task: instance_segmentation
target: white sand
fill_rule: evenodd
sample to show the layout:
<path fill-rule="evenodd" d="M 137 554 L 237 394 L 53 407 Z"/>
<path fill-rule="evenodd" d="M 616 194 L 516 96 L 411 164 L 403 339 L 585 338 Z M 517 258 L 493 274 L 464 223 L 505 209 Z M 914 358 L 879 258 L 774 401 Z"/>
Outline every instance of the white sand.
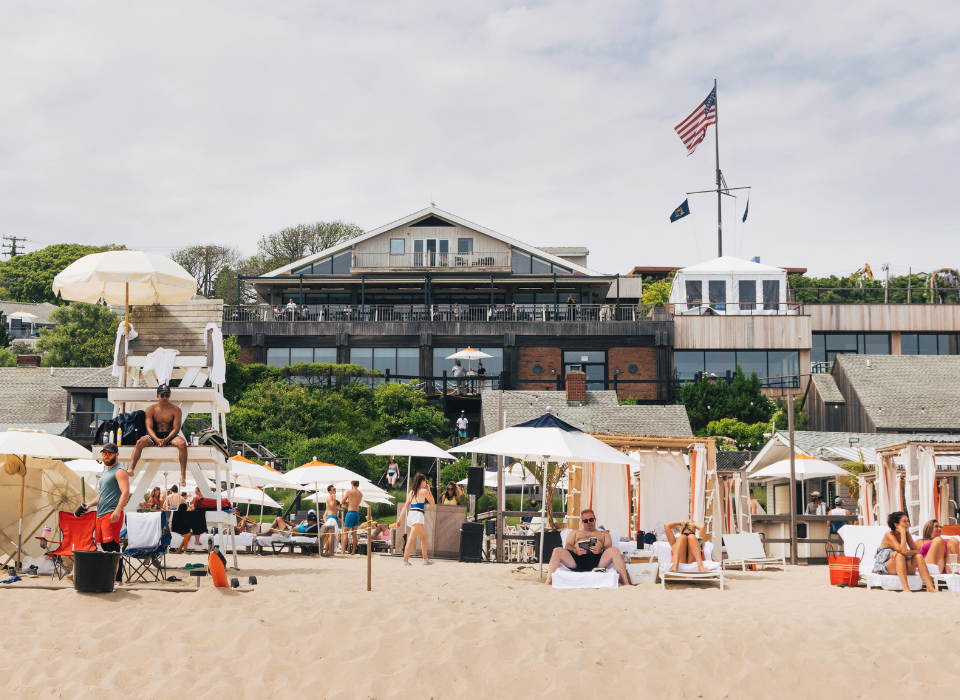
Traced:
<path fill-rule="evenodd" d="M 960 672 L 960 597 L 830 588 L 827 567 L 793 567 L 787 572 L 729 573 L 727 591 L 678 585 L 664 592 L 657 584 L 611 590 L 555 591 L 535 582 L 536 573 L 505 565 L 442 563 L 402 568 L 399 559 L 374 557 L 374 592 L 365 592 L 365 559 L 242 556 L 243 575 L 257 574 L 260 584 L 248 594 L 213 589 L 206 578 L 199 594 L 134 591 L 82 596 L 74 591 L 0 591 L 2 610 L 0 665 L 4 697 L 35 698 L 279 699 L 328 698 L 681 698 L 906 698 L 937 689 L 943 698 L 955 692 Z M 171 556 L 170 562 L 200 561 L 199 557 Z"/>

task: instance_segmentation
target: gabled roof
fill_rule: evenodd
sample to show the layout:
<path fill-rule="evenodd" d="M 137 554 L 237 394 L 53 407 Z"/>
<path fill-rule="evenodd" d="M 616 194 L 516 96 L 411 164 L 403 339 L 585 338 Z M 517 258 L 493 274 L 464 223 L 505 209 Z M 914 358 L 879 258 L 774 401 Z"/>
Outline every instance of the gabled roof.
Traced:
<path fill-rule="evenodd" d="M 9 301 L 0 301 L 0 315 L 8 316 L 19 311 L 23 311 L 34 315 L 38 317 L 35 323 L 46 324 L 51 324 L 55 322 L 50 318 L 51 313 L 59 307 L 47 302 L 36 303 Z"/>
<path fill-rule="evenodd" d="M 960 355 L 863 355 L 841 354 L 835 358 L 877 430 L 960 430 Z"/>
<path fill-rule="evenodd" d="M 836 383 L 832 375 L 826 374 L 811 374 L 812 383 L 815 387 L 824 402 L 837 403 L 844 403 L 845 400 Z"/>
<path fill-rule="evenodd" d="M 537 255 L 556 264 L 588 276 L 605 276 L 603 273 L 578 265 L 528 244 L 504 235 L 444 211 L 434 206 L 431 206 L 400 219 L 316 253 L 265 274 L 262 277 L 275 277 L 314 262 L 349 249 L 355 244 L 375 237 L 396 228 L 407 225 L 428 216 L 435 216 L 494 238 L 526 252 Z"/>
<path fill-rule="evenodd" d="M 0 369 L 0 423 L 23 425 L 45 423 L 58 423 L 65 420 L 67 415 L 67 387 L 107 388 L 117 384 L 110 368 L 83 368 L 14 367 Z"/>
<path fill-rule="evenodd" d="M 586 432 L 595 433 L 624 434 L 665 437 L 688 436 L 692 434 L 685 407 L 677 405 L 663 406 L 648 405 L 619 405 L 616 391 L 588 391 L 583 406 L 568 406 L 565 391 L 503 391 L 502 407 L 507 417 L 507 427 L 537 418 L 545 413 L 548 406 L 554 408 L 554 414 L 562 420 Z M 485 435 L 497 431 L 498 400 L 496 392 L 482 392 L 481 418 Z"/>
<path fill-rule="evenodd" d="M 787 272 L 782 268 L 774 267 L 760 263 L 744 260 L 731 256 L 724 256 L 681 269 L 679 272 L 699 274 L 754 274 L 777 273 L 784 274 Z"/>

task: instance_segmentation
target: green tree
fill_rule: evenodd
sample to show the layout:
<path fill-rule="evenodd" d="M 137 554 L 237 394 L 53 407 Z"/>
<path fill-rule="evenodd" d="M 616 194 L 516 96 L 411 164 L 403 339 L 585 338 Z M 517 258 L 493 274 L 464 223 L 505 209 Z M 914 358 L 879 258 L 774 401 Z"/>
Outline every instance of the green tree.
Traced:
<path fill-rule="evenodd" d="M 271 269 L 285 265 L 326 249 L 341 242 L 357 237 L 363 233 L 362 228 L 355 224 L 338 220 L 330 222 L 318 222 L 314 224 L 300 224 L 263 237 L 258 242 L 258 254 L 262 259 L 270 261 Z"/>
<path fill-rule="evenodd" d="M 664 306 L 669 300 L 669 296 L 672 284 L 672 276 L 667 278 L 650 282 L 644 281 L 642 295 L 642 303 L 645 305 Z"/>
<path fill-rule="evenodd" d="M 774 411 L 775 406 L 771 400 L 763 395 L 761 389 L 762 383 L 754 371 L 747 378 L 739 364 L 732 380 L 729 385 L 725 379 L 716 377 L 704 377 L 698 382 L 688 382 L 683 385 L 678 402 L 685 406 L 693 430 L 700 435 L 710 422 L 729 418 L 750 424 L 769 421 Z"/>
<path fill-rule="evenodd" d="M 16 256 L 0 264 L 0 291 L 6 299 L 24 302 L 41 302 L 66 303 L 54 297 L 52 287 L 54 277 L 69 265 L 84 256 L 108 250 L 123 249 L 123 246 L 107 246 L 99 247 L 76 244 L 59 244 L 46 247 L 36 251 Z"/>
<path fill-rule="evenodd" d="M 847 488 L 851 498 L 855 499 L 859 499 L 859 475 L 869 472 L 874 471 L 874 465 L 865 463 L 862 452 L 859 453 L 860 460 L 844 463 L 843 468 L 849 473 L 836 479 L 840 484 Z"/>
<path fill-rule="evenodd" d="M 17 364 L 17 356 L 7 348 L 0 348 L 0 366 L 5 367 L 15 367 Z"/>
<path fill-rule="evenodd" d="M 750 424 L 742 422 L 734 418 L 724 418 L 717 421 L 711 421 L 701 433 L 705 436 L 719 436 L 734 439 L 736 450 L 760 450 L 768 439 L 763 435 L 769 432 L 771 424 L 764 422 Z M 727 441 L 717 440 L 717 449 L 729 449 Z"/>
<path fill-rule="evenodd" d="M 444 486 L 448 483 L 455 483 L 467 478 L 468 474 L 468 470 L 471 465 L 471 458 L 465 455 L 456 461 L 445 466 L 441 470 L 441 476 L 440 483 Z"/>
<path fill-rule="evenodd" d="M 359 453 L 361 449 L 357 443 L 347 435 L 340 433 L 334 433 L 321 438 L 314 438 L 304 441 L 291 456 L 291 464 L 300 465 L 310 461 L 315 458 L 319 461 L 337 465 L 359 474 L 368 479 L 375 479 L 379 477 L 379 473 L 375 473 L 364 456 Z M 320 488 L 324 489 L 328 484 L 320 484 Z"/>
<path fill-rule="evenodd" d="M 42 365 L 54 367 L 105 367 L 112 363 L 116 332 L 121 319 L 104 305 L 74 302 L 67 306 L 61 307 L 52 312 L 51 317 L 57 324 L 51 329 L 41 329 L 37 349 L 43 353 Z"/>
<path fill-rule="evenodd" d="M 197 293 L 207 298 L 218 298 L 216 295 L 219 279 L 226 269 L 236 268 L 244 258 L 238 249 L 224 246 L 208 244 L 184 247 L 174 251 L 171 258 L 179 264 L 197 280 L 198 285 Z"/>
<path fill-rule="evenodd" d="M 803 410 L 804 402 L 804 397 L 794 398 L 794 427 L 795 431 L 800 431 L 809 430 L 810 423 L 808 414 Z M 779 398 L 775 403 L 775 410 L 772 419 L 774 421 L 776 430 L 785 431 L 789 429 L 789 420 L 786 402 Z"/>

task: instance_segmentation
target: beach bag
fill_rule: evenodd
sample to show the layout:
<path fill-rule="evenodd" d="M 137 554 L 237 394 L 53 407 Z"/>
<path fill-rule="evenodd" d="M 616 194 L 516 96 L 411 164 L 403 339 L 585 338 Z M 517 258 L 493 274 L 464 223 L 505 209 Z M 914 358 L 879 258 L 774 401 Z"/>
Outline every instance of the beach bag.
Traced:
<path fill-rule="evenodd" d="M 859 581 L 859 572 L 863 543 L 858 544 L 854 557 L 839 555 L 832 545 L 828 543 L 826 547 L 831 585 L 842 585 L 856 587 Z"/>
<path fill-rule="evenodd" d="M 117 424 L 118 430 L 122 431 L 121 444 L 130 446 L 136 444 L 139 439 L 147 434 L 145 416 L 144 410 L 140 410 L 116 416 L 114 420 Z"/>
<path fill-rule="evenodd" d="M 200 511 L 213 511 L 217 509 L 216 499 L 212 498 L 201 498 L 196 502 L 195 510 Z M 228 498 L 221 498 L 221 510 L 229 510 L 232 506 Z"/>
<path fill-rule="evenodd" d="M 221 433 L 209 427 L 201 432 L 198 439 L 198 445 L 207 445 L 212 446 L 219 450 L 226 458 L 230 458 L 226 443 Z"/>

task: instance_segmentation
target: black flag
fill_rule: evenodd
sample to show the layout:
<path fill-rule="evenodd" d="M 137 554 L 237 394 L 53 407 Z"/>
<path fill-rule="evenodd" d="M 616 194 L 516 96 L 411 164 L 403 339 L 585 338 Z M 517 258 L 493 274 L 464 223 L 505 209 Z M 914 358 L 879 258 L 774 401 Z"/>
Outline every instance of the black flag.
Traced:
<path fill-rule="evenodd" d="M 747 218 L 749 209 L 749 197 L 748 195 L 748 199 L 742 219 L 742 222 L 745 222 Z"/>
<path fill-rule="evenodd" d="M 686 200 L 670 215 L 670 222 L 672 223 L 679 219 L 684 217 L 690 214 L 688 200 Z"/>

